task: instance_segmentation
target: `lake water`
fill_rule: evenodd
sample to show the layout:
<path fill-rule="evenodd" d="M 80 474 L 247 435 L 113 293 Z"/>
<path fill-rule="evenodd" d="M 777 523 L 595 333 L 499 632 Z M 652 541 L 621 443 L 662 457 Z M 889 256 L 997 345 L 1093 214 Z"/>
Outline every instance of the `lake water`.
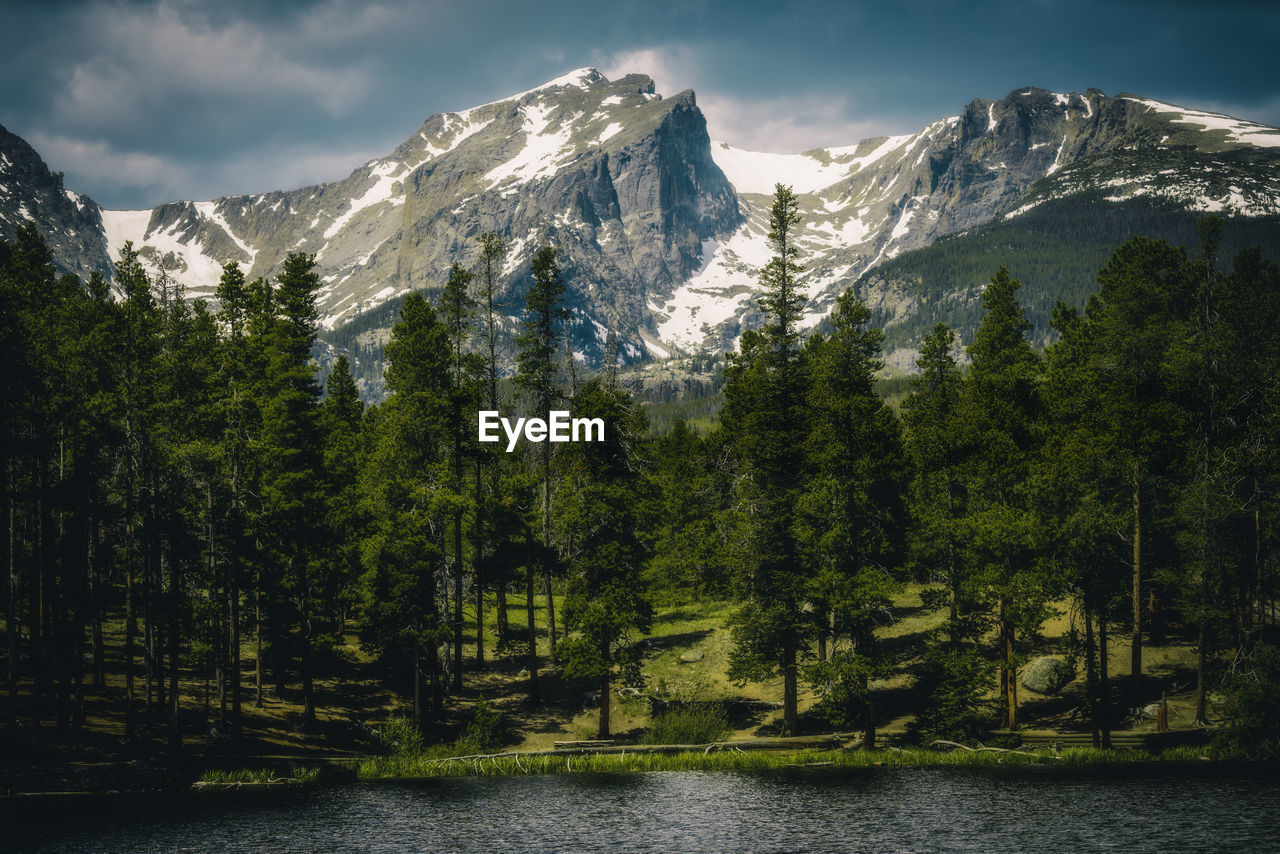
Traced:
<path fill-rule="evenodd" d="M 9 828 L 0 831 L 0 850 L 66 852 L 237 852 L 775 851 L 784 852 L 901 851 L 1260 851 L 1280 851 L 1280 775 L 1275 767 L 1157 766 L 1112 769 L 1010 768 L 818 768 L 760 772 L 678 772 L 441 779 L 412 784 L 352 785 L 328 788 L 190 793 L 145 801 L 65 798 L 4 812 Z"/>

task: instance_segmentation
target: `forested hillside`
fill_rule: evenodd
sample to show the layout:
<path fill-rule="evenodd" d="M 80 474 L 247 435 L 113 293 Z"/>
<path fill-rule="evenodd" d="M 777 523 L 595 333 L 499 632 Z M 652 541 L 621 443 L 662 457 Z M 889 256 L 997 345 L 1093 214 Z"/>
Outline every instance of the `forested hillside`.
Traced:
<path fill-rule="evenodd" d="M 1003 265 L 1025 285 L 1020 297 L 1031 325 L 1029 336 L 1038 348 L 1057 338 L 1051 322 L 1054 305 L 1060 300 L 1081 310 L 1098 289 L 1097 274 L 1116 247 L 1137 236 L 1159 236 L 1194 253 L 1199 245 L 1196 224 L 1202 215 L 1146 197 L 1107 203 L 1099 191 L 1044 201 L 1019 216 L 995 217 L 991 222 L 889 260 L 863 275 L 853 286 L 854 293 L 872 308 L 872 323 L 885 328 L 887 352 L 901 348 L 917 351 L 924 336 L 936 323 L 945 322 L 955 330 L 962 343 L 971 342 L 984 313 L 979 296 L 995 267 Z M 1235 218 L 1223 221 L 1218 261 L 1224 269 L 1240 250 L 1257 246 L 1268 260 L 1280 261 L 1280 219 L 1264 217 L 1255 219 Z"/>

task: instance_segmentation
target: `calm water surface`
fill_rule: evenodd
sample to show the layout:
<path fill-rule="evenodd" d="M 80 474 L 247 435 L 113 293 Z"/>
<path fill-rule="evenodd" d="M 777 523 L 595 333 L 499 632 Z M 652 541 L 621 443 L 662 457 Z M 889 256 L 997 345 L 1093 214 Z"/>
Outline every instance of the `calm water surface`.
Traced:
<path fill-rule="evenodd" d="M 194 793 L 146 802 L 44 803 L 5 818 L 17 825 L 0 834 L 0 850 L 66 852 L 244 852 L 767 851 L 790 852 L 881 851 L 1280 851 L 1280 777 L 1275 768 L 1151 767 L 1118 769 L 1006 768 L 980 769 L 946 768 L 789 769 L 779 772 L 678 772 L 431 780 L 415 784 L 351 786 L 305 790 Z"/>

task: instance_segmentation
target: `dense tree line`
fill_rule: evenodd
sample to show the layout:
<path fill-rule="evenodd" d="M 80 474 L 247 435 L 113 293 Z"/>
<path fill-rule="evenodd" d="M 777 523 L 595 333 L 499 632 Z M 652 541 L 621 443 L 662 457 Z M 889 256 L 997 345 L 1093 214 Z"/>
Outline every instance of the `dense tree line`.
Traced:
<path fill-rule="evenodd" d="M 537 251 L 518 336 L 506 353 L 495 298 L 504 291 L 502 239 L 484 234 L 476 270 L 454 266 L 440 294 L 405 296 L 385 347 L 387 400 L 366 407 L 345 354 L 318 381 L 315 259 L 291 254 L 273 279 L 248 281 L 235 263 L 224 268 L 214 309 L 165 277 L 151 278 L 126 244 L 111 282 L 60 277 L 33 226 L 0 248 L 0 344 L 3 360 L 6 723 L 83 727 L 86 690 L 104 691 L 109 669 L 125 676 L 117 697 L 129 727 L 164 728 L 175 749 L 191 731 L 182 714 L 202 704 L 225 737 L 240 737 L 244 703 L 296 694 L 307 727 L 316 721 L 317 686 L 350 631 L 384 665 L 387 683 L 410 698 L 416 725 L 438 718 L 486 653 L 524 660 L 530 700 L 540 699 L 540 638 L 568 677 L 592 680 L 603 696 L 640 677 L 640 641 L 659 602 L 733 598 L 731 679 L 782 678 L 784 731 L 797 732 L 800 684 L 811 685 L 828 720 L 876 736 L 872 683 L 892 665 L 876 634 L 893 620 L 893 598 L 907 581 L 928 582 L 926 604 L 946 607 L 946 621 L 916 664 L 921 731 L 965 735 L 984 724 L 984 694 L 998 692 L 1000 724 L 1018 726 L 1018 667 L 1055 605 L 1069 603 L 1093 729 L 1103 744 L 1116 707 L 1153 700 L 1143 673 L 1142 644 L 1189 632 L 1199 652 L 1197 707 L 1203 720 L 1210 685 L 1273 667 L 1277 557 L 1280 268 L 1251 249 L 1219 269 L 1220 222 L 1206 219 L 1197 258 L 1165 242 L 1136 237 L 1113 252 L 1084 311 L 1060 303 L 1051 314 L 1057 342 L 1037 351 L 1014 277 L 1000 267 L 981 291 L 981 320 L 964 355 L 952 330 L 938 323 L 920 344 L 919 372 L 896 412 L 877 388 L 884 336 L 851 291 L 817 334 L 801 335 L 796 197 L 779 185 L 770 220 L 774 258 L 762 273 L 764 322 L 726 356 L 719 422 L 700 434 L 678 419 L 659 437 L 615 370 L 586 376 L 570 348 L 555 248 Z M 473 410 L 545 419 L 559 409 L 607 423 L 603 442 L 480 443 Z M 1106 666 L 1114 634 L 1129 634 L 1133 678 L 1115 687 Z M 520 633 L 509 618 L 508 596 L 524 594 Z M 474 660 L 463 659 L 464 632 L 474 632 Z M 609 735 L 609 702 L 601 702 L 599 733 Z"/>

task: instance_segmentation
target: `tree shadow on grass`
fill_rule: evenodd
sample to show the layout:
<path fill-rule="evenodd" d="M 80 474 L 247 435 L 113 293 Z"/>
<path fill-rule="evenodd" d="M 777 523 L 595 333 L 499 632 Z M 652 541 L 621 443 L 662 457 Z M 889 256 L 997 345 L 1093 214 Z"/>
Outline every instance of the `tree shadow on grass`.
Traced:
<path fill-rule="evenodd" d="M 892 637 L 882 637 L 876 639 L 877 648 L 883 654 L 895 660 L 903 659 L 909 655 L 913 656 L 918 655 L 928 639 L 933 633 L 933 629 L 923 629 L 916 632 L 912 632 Z"/>
<path fill-rule="evenodd" d="M 646 654 L 653 654 L 668 651 L 675 648 L 691 646 L 705 639 L 714 633 L 713 628 L 657 637 L 651 637 L 646 640 L 644 648 Z"/>
<path fill-rule="evenodd" d="M 695 605 L 690 605 L 673 609 L 656 615 L 654 619 L 654 624 L 659 625 L 671 623 L 683 623 L 706 618 L 706 611 Z"/>

